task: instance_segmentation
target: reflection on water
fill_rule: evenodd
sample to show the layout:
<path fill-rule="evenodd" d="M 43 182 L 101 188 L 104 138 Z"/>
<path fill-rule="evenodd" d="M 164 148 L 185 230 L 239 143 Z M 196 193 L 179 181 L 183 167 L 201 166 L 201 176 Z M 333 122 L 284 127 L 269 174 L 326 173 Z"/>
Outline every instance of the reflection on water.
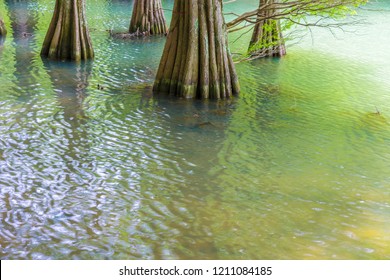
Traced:
<path fill-rule="evenodd" d="M 389 65 L 365 53 L 364 43 L 376 38 L 380 44 L 388 45 L 389 37 L 370 35 L 372 30 L 389 29 L 390 21 L 385 15 L 366 15 L 375 22 L 365 28 L 371 32 L 357 38 L 347 34 L 345 40 L 355 40 L 353 52 L 361 54 L 357 60 L 351 53 L 350 44 L 340 42 L 319 31 L 319 37 L 338 45 L 337 51 L 320 43 L 317 47 L 304 43 L 289 50 L 288 56 L 282 59 L 268 59 L 239 64 L 237 68 L 241 80 L 242 92 L 238 98 L 225 102 L 177 100 L 153 97 L 151 87 L 165 38 L 161 37 L 135 41 L 110 39 L 107 30 L 126 30 L 131 12 L 131 1 L 88 0 L 89 23 L 96 54 L 96 60 L 79 64 L 43 61 L 38 54 L 53 9 L 51 1 L 40 0 L 25 2 L 6 1 L 0 8 L 10 31 L 0 53 L 0 255 L 2 259 L 384 259 L 390 258 L 390 198 L 389 183 L 390 154 L 388 150 L 390 139 L 389 85 L 383 74 L 390 72 Z M 246 9 L 240 3 L 225 5 L 230 10 Z M 169 9 L 173 1 L 163 1 Z"/>

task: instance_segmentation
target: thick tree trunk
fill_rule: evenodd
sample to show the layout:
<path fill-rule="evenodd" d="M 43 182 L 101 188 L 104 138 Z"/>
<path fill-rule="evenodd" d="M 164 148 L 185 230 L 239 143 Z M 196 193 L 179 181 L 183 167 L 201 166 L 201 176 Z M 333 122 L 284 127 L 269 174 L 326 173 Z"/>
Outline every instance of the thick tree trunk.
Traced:
<path fill-rule="evenodd" d="M 137 33 L 145 35 L 166 34 L 167 28 L 163 10 L 162 7 L 161 0 L 134 0 L 132 16 L 129 29 L 129 33 Z"/>
<path fill-rule="evenodd" d="M 4 23 L 2 19 L 0 19 L 0 36 L 5 36 L 7 33 L 7 31 Z"/>
<path fill-rule="evenodd" d="M 286 54 L 286 50 L 281 30 L 280 20 L 268 19 L 260 20 L 255 26 L 251 41 L 250 40 L 249 50 L 248 50 L 251 56 L 260 57 L 279 56 L 283 56 Z M 272 16 L 275 12 L 275 10 L 271 8 L 273 4 L 277 3 L 278 0 L 260 0 L 259 8 L 260 10 L 258 18 L 267 18 Z M 264 10 L 260 8 L 265 7 Z"/>
<path fill-rule="evenodd" d="M 94 54 L 89 34 L 86 23 L 85 12 L 85 5 L 84 0 L 56 0 L 56 2 L 53 16 L 41 50 L 41 55 L 50 58 L 48 59 L 69 60 L 78 61 L 93 58 Z"/>
<path fill-rule="evenodd" d="M 226 28 L 222 12 L 222 0 L 175 0 L 172 20 L 166 44 L 161 60 L 153 90 L 156 93 L 167 93 L 173 96 L 177 96 L 186 98 L 221 99 L 228 98 L 239 92 L 239 85 L 235 67 L 228 48 Z"/>

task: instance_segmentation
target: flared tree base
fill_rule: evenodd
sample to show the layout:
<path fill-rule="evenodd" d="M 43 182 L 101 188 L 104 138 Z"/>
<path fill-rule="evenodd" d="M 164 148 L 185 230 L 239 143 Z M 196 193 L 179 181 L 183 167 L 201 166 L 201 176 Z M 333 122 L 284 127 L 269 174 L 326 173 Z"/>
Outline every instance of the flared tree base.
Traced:
<path fill-rule="evenodd" d="M 129 29 L 129 33 L 138 36 L 144 36 L 162 34 L 166 34 L 167 32 L 166 20 L 165 19 L 162 7 L 161 0 L 134 0 L 133 11 Z"/>
<path fill-rule="evenodd" d="M 220 0 L 176 0 L 174 5 L 173 16 L 167 40 L 153 89 L 154 93 L 165 93 L 169 95 L 185 98 L 214 99 L 225 99 L 239 93 L 239 84 L 233 61 L 228 48 L 226 28 L 222 12 L 222 4 Z"/>
<path fill-rule="evenodd" d="M 283 38 L 281 28 L 280 20 L 268 19 L 266 18 L 272 18 L 275 12 L 272 8 L 272 5 L 277 3 L 277 0 L 260 0 L 259 9 L 259 18 L 265 18 L 265 20 L 258 20 L 254 28 L 253 34 L 250 43 L 249 47 L 248 52 L 251 58 L 270 57 L 280 57 L 286 55 L 286 49 Z M 266 5 L 270 6 L 263 10 L 260 9 Z"/>
<path fill-rule="evenodd" d="M 56 0 L 55 8 L 52 20 L 48 31 L 45 38 L 41 52 L 41 55 L 50 59 L 61 60 L 70 60 L 77 61 L 89 59 L 94 57 L 94 54 L 88 30 L 86 25 L 84 0 Z"/>

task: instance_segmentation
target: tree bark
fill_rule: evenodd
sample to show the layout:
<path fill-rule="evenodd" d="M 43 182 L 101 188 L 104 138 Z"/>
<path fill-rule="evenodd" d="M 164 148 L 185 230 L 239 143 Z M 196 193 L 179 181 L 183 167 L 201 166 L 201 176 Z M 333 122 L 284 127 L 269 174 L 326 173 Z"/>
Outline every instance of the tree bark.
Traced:
<path fill-rule="evenodd" d="M 53 16 L 41 50 L 41 55 L 50 59 L 67 60 L 79 61 L 93 58 L 94 54 L 87 26 L 85 14 L 85 5 L 84 0 L 56 0 Z"/>
<path fill-rule="evenodd" d="M 228 47 L 226 26 L 224 20 L 222 12 L 222 0 L 175 0 L 172 19 L 168 36 L 160 63 L 153 89 L 155 93 L 166 93 L 170 95 L 187 98 L 218 99 L 223 99 L 228 98 L 239 92 L 239 85 L 235 67 L 230 54 Z"/>
<path fill-rule="evenodd" d="M 145 35 L 166 34 L 167 30 L 166 22 L 164 14 L 162 7 L 161 0 L 134 0 L 132 16 L 129 29 L 129 33 L 137 33 Z"/>
<path fill-rule="evenodd" d="M 7 33 L 7 31 L 3 20 L 0 18 L 0 36 L 5 36 Z"/>
<path fill-rule="evenodd" d="M 280 20 L 271 19 L 276 10 L 272 8 L 273 3 L 274 5 L 279 0 L 260 0 L 258 18 L 267 18 L 264 20 L 259 20 L 255 25 L 253 34 L 250 42 L 248 51 L 251 56 L 266 57 L 279 56 L 283 56 L 286 54 L 286 50 L 281 30 Z"/>

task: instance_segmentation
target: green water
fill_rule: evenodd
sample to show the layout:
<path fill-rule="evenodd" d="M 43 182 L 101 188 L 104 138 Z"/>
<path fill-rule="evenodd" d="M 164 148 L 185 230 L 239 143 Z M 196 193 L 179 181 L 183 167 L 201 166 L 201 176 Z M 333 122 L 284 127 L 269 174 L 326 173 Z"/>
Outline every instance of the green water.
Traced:
<path fill-rule="evenodd" d="M 110 39 L 107 30 L 126 31 L 131 11 L 131 1 L 87 0 L 87 14 L 96 56 L 95 61 L 81 64 L 47 62 L 40 59 L 39 52 L 53 9 L 52 1 L 41 0 L 24 2 L 0 1 L 0 12 L 7 24 L 9 34 L 0 51 L 0 259 L 390 259 L 390 83 L 388 77 L 390 73 L 390 18 L 388 12 L 361 12 L 368 24 L 349 28 L 349 33 L 336 32 L 337 38 L 325 30 L 313 30 L 314 36 L 288 48 L 288 55 L 282 59 L 267 59 L 237 64 L 242 90 L 238 98 L 225 102 L 175 100 L 153 97 L 151 89 L 165 37 L 128 41 Z M 226 11 L 244 12 L 258 3 L 247 0 L 226 5 Z M 231 45 L 233 52 L 244 52 L 247 44 L 245 37 Z M 374 9 L 390 7 L 385 0 L 369 5 Z M 168 19 L 172 1 L 163 1 Z"/>

